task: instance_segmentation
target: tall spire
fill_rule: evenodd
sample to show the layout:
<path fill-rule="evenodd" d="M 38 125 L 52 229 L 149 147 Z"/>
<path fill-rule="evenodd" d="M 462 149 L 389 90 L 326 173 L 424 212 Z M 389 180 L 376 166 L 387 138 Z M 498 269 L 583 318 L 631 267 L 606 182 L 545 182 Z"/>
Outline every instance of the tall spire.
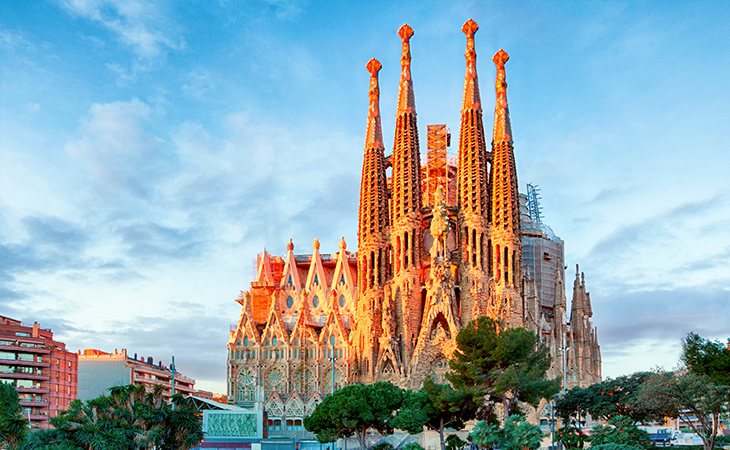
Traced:
<path fill-rule="evenodd" d="M 407 364 L 416 339 L 421 316 L 422 304 L 420 297 L 420 277 L 423 227 L 422 218 L 422 195 L 420 155 L 413 85 L 411 77 L 411 60 L 409 39 L 414 35 L 411 26 L 403 25 L 398 33 L 402 41 L 401 72 L 394 138 L 394 146 L 392 156 L 392 184 L 390 237 L 392 250 L 394 295 L 399 298 L 394 299 L 395 314 L 399 321 L 396 334 L 403 337 L 403 362 Z"/>
<path fill-rule="evenodd" d="M 389 223 L 387 196 L 387 183 L 385 169 L 384 147 L 382 137 L 381 117 L 379 107 L 379 96 L 378 73 L 382 66 L 378 60 L 374 58 L 367 63 L 366 67 L 370 75 L 369 104 L 362 171 L 359 214 L 358 241 L 359 254 L 367 258 L 371 252 L 374 260 L 378 252 L 387 246 L 386 229 Z M 380 287 L 385 280 L 381 269 L 376 272 L 362 277 L 358 281 L 361 292 L 376 286 Z M 362 267 L 375 267 L 376 261 L 364 261 Z M 384 265 L 384 261 L 378 261 L 378 265 Z"/>
<path fill-rule="evenodd" d="M 505 64 L 509 59 L 509 55 L 502 48 L 493 56 L 493 62 L 495 63 L 497 71 L 495 89 L 496 87 L 496 95 L 495 116 L 493 134 L 493 142 L 512 142 L 512 135 L 506 91 L 507 91 L 507 86 L 505 68 Z"/>
<path fill-rule="evenodd" d="M 366 68 L 370 74 L 369 103 L 362 170 L 359 211 L 357 264 L 359 300 L 356 305 L 356 317 L 353 333 L 353 341 L 358 365 L 366 377 L 371 374 L 377 357 L 377 347 L 380 334 L 380 306 L 382 302 L 383 286 L 385 282 L 388 240 L 387 235 L 389 220 L 386 168 L 379 102 L 380 91 L 378 81 L 378 74 L 382 66 L 378 60 L 373 58 L 367 63 Z M 344 255 L 345 242 L 342 238 L 340 246 Z M 345 260 L 343 270 L 347 269 Z"/>
<path fill-rule="evenodd" d="M 505 64 L 510 57 L 505 51 L 500 49 L 492 58 L 496 66 L 496 98 L 492 144 L 493 150 L 493 168 L 490 174 L 490 185 L 492 197 L 492 221 L 495 228 L 505 230 L 520 236 L 518 185 L 512 137 L 506 91 L 507 87 L 505 69 Z"/>
<path fill-rule="evenodd" d="M 520 216 L 518 182 L 506 93 L 506 79 L 504 66 L 509 57 L 505 50 L 500 50 L 492 57 L 496 67 L 496 98 L 492 146 L 492 165 L 489 173 L 490 221 L 490 232 L 493 260 L 493 279 L 496 284 L 495 297 L 506 299 L 510 317 L 510 326 L 519 326 L 522 306 L 522 257 Z"/>
<path fill-rule="evenodd" d="M 393 155 L 393 217 L 392 224 L 395 225 L 398 220 L 411 213 L 420 213 L 421 207 L 420 156 L 414 94 L 411 76 L 411 60 L 409 39 L 414 35 L 413 30 L 409 25 L 405 24 L 399 29 L 398 34 L 402 40 L 401 75 L 399 89 Z"/>
<path fill-rule="evenodd" d="M 406 23 L 399 29 L 398 34 L 402 40 L 401 72 L 397 110 L 397 114 L 409 112 L 415 114 L 415 100 L 411 75 L 411 65 L 410 40 L 414 33 L 413 29 Z"/>
<path fill-rule="evenodd" d="M 466 36 L 466 66 L 458 154 L 457 188 L 459 201 L 460 243 L 463 285 L 474 286 L 472 294 L 464 299 L 461 312 L 463 321 L 467 322 L 488 312 L 487 307 L 488 260 L 485 252 L 488 247 L 488 229 L 489 201 L 487 185 L 488 175 L 488 164 L 485 134 L 476 67 L 476 56 L 474 37 L 479 25 L 471 18 L 463 26 L 462 30 Z"/>

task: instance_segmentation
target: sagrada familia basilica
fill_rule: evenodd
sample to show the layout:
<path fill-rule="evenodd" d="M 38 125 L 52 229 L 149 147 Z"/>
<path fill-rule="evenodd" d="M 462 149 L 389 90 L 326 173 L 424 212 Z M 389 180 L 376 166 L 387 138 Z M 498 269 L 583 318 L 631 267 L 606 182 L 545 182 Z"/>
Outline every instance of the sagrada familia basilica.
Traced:
<path fill-rule="evenodd" d="M 502 49 L 492 57 L 496 68 L 496 100 L 490 150 L 488 148 L 477 74 L 474 38 L 478 25 L 471 19 L 462 26 L 466 39 L 466 66 L 457 159 L 446 156 L 450 138 L 445 125 L 428 125 L 428 150 L 425 164 L 421 164 L 410 49 L 413 28 L 403 24 L 398 33 L 402 41 L 401 70 L 392 153 L 386 157 L 381 124 L 378 76 L 382 63 L 372 58 L 366 66 L 370 76 L 369 101 L 361 179 L 357 252 L 350 251 L 343 238 L 336 253 L 323 255 L 315 238 L 311 253 L 297 254 L 290 240 L 285 256 L 274 256 L 265 251 L 258 256 L 257 273 L 249 288 L 236 300 L 242 307 L 240 318 L 228 341 L 228 394 L 230 403 L 265 407 L 270 420 L 285 420 L 296 428 L 322 397 L 349 383 L 386 380 L 416 390 L 427 375 L 443 379 L 460 329 L 476 317 L 487 315 L 506 327 L 525 327 L 538 334 L 553 356 L 552 376 L 563 376 L 564 365 L 569 386 L 591 384 L 601 380 L 601 356 L 584 277 L 576 271 L 570 312 L 565 295 L 562 241 L 541 223 L 529 198 L 519 194 L 508 102 L 505 66 L 510 56 Z"/>

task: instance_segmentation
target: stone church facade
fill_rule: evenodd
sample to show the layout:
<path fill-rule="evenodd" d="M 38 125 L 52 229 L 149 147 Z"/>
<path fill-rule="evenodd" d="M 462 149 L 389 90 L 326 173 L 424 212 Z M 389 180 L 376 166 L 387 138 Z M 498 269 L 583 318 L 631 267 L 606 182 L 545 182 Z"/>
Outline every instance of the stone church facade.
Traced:
<path fill-rule="evenodd" d="M 240 318 L 228 341 L 228 390 L 229 402 L 266 408 L 271 426 L 292 430 L 301 429 L 301 418 L 310 413 L 322 397 L 349 383 L 386 380 L 416 390 L 429 374 L 442 380 L 455 347 L 455 336 L 466 323 L 484 314 L 506 327 L 526 327 L 539 334 L 553 355 L 552 376 L 562 375 L 562 349 L 567 347 L 568 384 L 586 385 L 600 380 L 600 351 L 584 277 L 576 275 L 569 326 L 563 274 L 562 246 L 552 281 L 554 298 L 540 299 L 540 281 L 523 269 L 523 239 L 521 208 L 507 98 L 505 64 L 510 58 L 503 49 L 494 54 L 496 100 L 490 149 L 487 144 L 476 66 L 474 36 L 479 26 L 471 19 L 462 26 L 466 37 L 466 69 L 457 158 L 447 158 L 446 148 L 451 140 L 445 125 L 428 126 L 427 160 L 421 165 L 410 50 L 411 28 L 406 24 L 398 30 L 402 43 L 401 68 L 393 149 L 389 157 L 385 155 L 379 104 L 379 60 L 371 59 L 366 66 L 370 76 L 369 102 L 361 179 L 357 252 L 349 250 L 343 238 L 336 253 L 321 253 L 318 240 L 314 240 L 311 253 L 297 254 L 291 240 L 283 257 L 263 252 L 258 256 L 255 280 L 236 300 L 242 306 Z M 528 237 L 539 239 L 533 230 Z"/>

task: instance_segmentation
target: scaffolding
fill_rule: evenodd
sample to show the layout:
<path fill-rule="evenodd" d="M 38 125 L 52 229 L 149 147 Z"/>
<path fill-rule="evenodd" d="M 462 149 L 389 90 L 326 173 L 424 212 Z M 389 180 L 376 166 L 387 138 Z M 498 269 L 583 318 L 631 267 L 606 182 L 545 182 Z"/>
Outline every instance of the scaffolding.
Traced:
<path fill-rule="evenodd" d="M 528 183 L 527 186 L 527 204 L 528 214 L 530 218 L 534 225 L 538 227 L 542 224 L 542 218 L 543 218 L 541 205 L 540 204 L 540 191 L 539 186 Z"/>
<path fill-rule="evenodd" d="M 450 132 L 445 124 L 436 124 L 432 125 L 427 125 L 427 159 L 425 174 L 425 189 L 424 206 L 433 206 L 435 193 L 438 186 L 441 186 L 448 204 L 451 204 L 450 199 L 455 196 L 455 192 L 451 192 L 449 180 L 449 164 L 447 150 L 450 145 Z"/>

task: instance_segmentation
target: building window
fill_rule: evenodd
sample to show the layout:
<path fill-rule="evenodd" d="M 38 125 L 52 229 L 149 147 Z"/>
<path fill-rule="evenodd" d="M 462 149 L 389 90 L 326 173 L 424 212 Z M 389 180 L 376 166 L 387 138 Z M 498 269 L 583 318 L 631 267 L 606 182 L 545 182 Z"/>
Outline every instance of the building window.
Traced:
<path fill-rule="evenodd" d="M 315 295 L 312 300 L 312 304 L 314 308 L 317 308 L 319 304 L 319 299 L 317 295 Z"/>
<path fill-rule="evenodd" d="M 288 296 L 288 297 L 286 300 L 286 304 L 287 308 L 291 309 L 293 306 L 294 301 L 292 296 Z"/>

